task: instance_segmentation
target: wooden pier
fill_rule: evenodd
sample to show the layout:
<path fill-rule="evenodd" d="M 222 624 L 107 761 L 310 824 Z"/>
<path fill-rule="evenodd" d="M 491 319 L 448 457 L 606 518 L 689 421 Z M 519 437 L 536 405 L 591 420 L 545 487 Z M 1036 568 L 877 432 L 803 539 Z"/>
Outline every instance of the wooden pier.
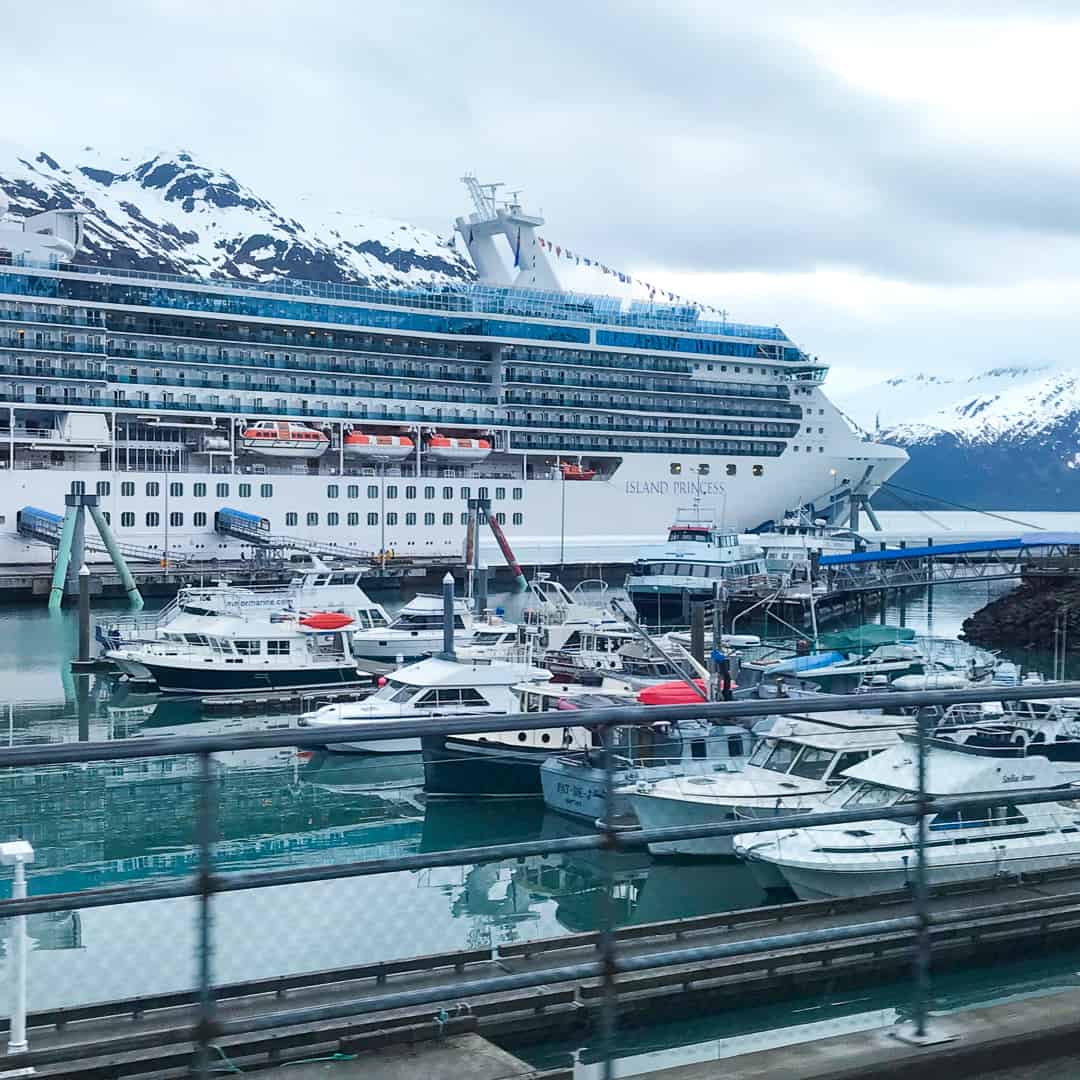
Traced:
<path fill-rule="evenodd" d="M 371 1054 L 387 1045 L 428 1041 L 470 1032 L 512 1046 L 589 1032 L 598 1023 L 605 986 L 600 976 L 560 978 L 560 972 L 598 960 L 603 935 L 593 932 L 216 986 L 218 1021 L 225 1029 L 215 1043 L 235 1068 L 246 1070 L 325 1053 Z M 911 896 L 901 893 L 877 898 L 793 903 L 623 928 L 614 933 L 621 965 L 663 953 L 663 965 L 616 974 L 620 1024 L 654 1023 L 727 1001 L 745 1004 L 794 997 L 820 985 L 867 985 L 904 977 L 910 971 L 916 930 L 877 932 L 875 924 L 912 915 Z M 192 1058 L 198 1001 L 192 990 L 36 1012 L 29 1017 L 30 1052 L 4 1059 L 10 1067 L 34 1066 L 38 1075 L 74 1078 L 178 1074 Z M 930 944 L 934 967 L 982 964 L 1080 943 L 1080 875 L 1073 872 L 1038 875 L 994 887 L 935 890 L 930 905 Z M 785 943 L 793 934 L 847 927 L 845 939 L 797 945 Z M 486 985 L 492 977 L 519 976 L 531 985 L 491 993 Z M 697 958 L 688 951 L 720 945 L 727 955 Z M 775 943 L 764 952 L 753 951 L 763 940 Z"/>

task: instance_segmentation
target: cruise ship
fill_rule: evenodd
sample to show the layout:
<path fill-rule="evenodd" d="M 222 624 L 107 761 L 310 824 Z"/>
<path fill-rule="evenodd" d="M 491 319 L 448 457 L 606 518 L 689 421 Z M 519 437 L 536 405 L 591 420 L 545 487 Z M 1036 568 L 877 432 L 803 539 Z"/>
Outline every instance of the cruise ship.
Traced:
<path fill-rule="evenodd" d="M 235 558 L 251 553 L 251 540 L 222 522 L 248 521 L 264 535 L 340 548 L 342 554 L 452 555 L 462 551 L 469 498 L 487 498 L 523 562 L 629 561 L 689 503 L 717 508 L 727 528 L 746 531 L 807 504 L 821 514 L 869 496 L 906 461 L 903 450 L 861 440 L 821 391 L 827 368 L 775 327 L 706 319 L 693 304 L 660 304 L 563 290 L 538 232 L 544 221 L 467 176 L 474 209 L 455 224 L 477 270 L 477 281 L 388 289 L 299 280 L 260 283 L 119 270 L 80 264 L 83 213 L 64 209 L 13 221 L 0 191 L 0 563 L 41 562 L 42 546 L 17 525 L 30 507 L 61 515 L 68 492 L 95 494 L 120 542 L 188 559 Z"/>

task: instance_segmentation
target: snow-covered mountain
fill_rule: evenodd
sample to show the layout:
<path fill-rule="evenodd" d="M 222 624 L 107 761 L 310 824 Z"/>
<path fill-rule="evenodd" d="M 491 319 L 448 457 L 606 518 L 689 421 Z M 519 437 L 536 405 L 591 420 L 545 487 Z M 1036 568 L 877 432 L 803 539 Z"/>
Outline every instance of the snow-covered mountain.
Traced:
<path fill-rule="evenodd" d="M 474 276 L 470 262 L 453 246 L 453 240 L 403 223 L 374 219 L 360 220 L 350 214 L 305 210 L 302 220 L 283 211 L 220 169 L 200 163 L 184 151 L 115 158 L 88 148 L 62 158 L 42 151 L 22 152 L 0 148 L 0 186 L 10 199 L 12 217 L 26 216 L 46 209 L 87 209 L 86 248 L 78 260 L 121 268 L 258 281 L 286 277 L 376 285 L 416 284 L 433 280 L 468 280 Z"/>
<path fill-rule="evenodd" d="M 957 503 L 988 509 L 1080 510 L 1080 370 L 1055 364 L 992 368 L 971 376 L 920 374 L 898 377 L 849 395 L 838 395 L 838 404 L 856 424 L 884 441 L 905 446 L 912 460 L 895 478 L 896 484 Z M 877 499 L 883 506 L 892 505 L 885 492 Z"/>

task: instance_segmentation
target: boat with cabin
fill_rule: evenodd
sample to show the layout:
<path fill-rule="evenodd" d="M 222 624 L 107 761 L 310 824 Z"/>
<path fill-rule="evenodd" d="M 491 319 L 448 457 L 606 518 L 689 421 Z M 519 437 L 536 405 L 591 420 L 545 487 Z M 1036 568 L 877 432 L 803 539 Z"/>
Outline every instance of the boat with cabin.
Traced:
<path fill-rule="evenodd" d="M 263 457 L 278 457 L 299 458 L 313 460 L 322 457 L 330 447 L 330 438 L 326 433 L 306 424 L 288 421 L 263 420 L 241 429 L 239 443 L 241 449 Z"/>
<path fill-rule="evenodd" d="M 1074 801 L 1076 791 L 1058 767 L 1042 756 L 1026 756 L 1023 748 L 982 748 L 930 739 L 926 759 L 926 793 L 935 798 L 994 797 L 992 805 L 942 810 L 928 818 L 926 853 L 927 883 L 937 885 L 995 880 L 1005 876 L 1080 866 L 1080 810 Z M 821 811 L 867 809 L 867 821 L 810 827 L 765 835 L 746 834 L 737 838 L 735 848 L 764 886 L 773 887 L 780 876 L 801 900 L 858 897 L 901 890 L 912 886 L 916 863 L 916 829 L 911 821 L 872 818 L 874 810 L 915 802 L 919 790 L 916 739 L 909 733 L 888 750 L 845 770 L 844 782 L 819 805 Z M 1024 792 L 1060 788 L 1061 802 L 1025 803 Z"/>
<path fill-rule="evenodd" d="M 393 663 L 416 661 L 443 649 L 443 600 L 441 596 L 421 594 L 411 599 L 387 626 L 357 630 L 352 639 L 353 652 L 358 658 Z M 469 644 L 474 631 L 474 622 L 472 613 L 464 599 L 454 599 L 454 646 Z"/>

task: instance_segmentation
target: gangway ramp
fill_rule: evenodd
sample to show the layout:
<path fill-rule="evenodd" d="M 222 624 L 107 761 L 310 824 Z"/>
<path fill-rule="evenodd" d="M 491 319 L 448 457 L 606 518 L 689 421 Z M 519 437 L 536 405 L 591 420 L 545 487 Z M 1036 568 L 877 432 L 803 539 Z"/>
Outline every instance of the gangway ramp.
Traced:
<path fill-rule="evenodd" d="M 374 555 L 370 552 L 360 552 L 335 544 L 331 544 L 306 538 L 272 533 L 269 518 L 233 508 L 223 507 L 214 514 L 214 527 L 217 534 L 239 539 L 259 548 L 281 550 L 289 549 L 334 558 L 345 556 L 352 558 L 362 555 Z"/>
<path fill-rule="evenodd" d="M 854 591 L 912 587 L 955 582 L 1016 578 L 1041 563 L 1056 561 L 1080 566 L 1080 533 L 1042 531 L 1004 538 L 918 546 L 856 551 L 852 553 L 820 556 L 818 565 L 828 578 L 831 591 Z"/>
<path fill-rule="evenodd" d="M 28 506 L 17 511 L 16 526 L 19 535 L 58 549 L 64 520 L 63 516 L 37 507 Z M 170 565 L 179 566 L 186 564 L 189 556 L 173 551 L 167 551 L 162 548 L 148 547 L 117 542 L 117 548 L 128 559 L 158 563 L 167 558 Z M 87 549 L 97 552 L 107 552 L 105 545 L 100 539 L 93 536 L 88 531 L 84 542 Z"/>

